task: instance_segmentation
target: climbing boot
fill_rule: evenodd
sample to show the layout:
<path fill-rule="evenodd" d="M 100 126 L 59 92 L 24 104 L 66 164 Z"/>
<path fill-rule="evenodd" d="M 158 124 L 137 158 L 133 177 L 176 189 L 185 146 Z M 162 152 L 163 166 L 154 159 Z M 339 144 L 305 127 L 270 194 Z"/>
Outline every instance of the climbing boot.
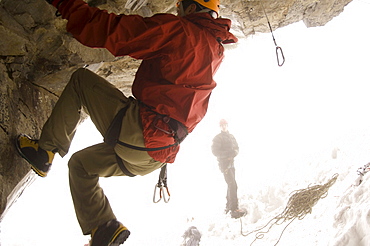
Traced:
<path fill-rule="evenodd" d="M 55 154 L 51 151 L 47 151 L 39 147 L 38 140 L 35 140 L 24 134 L 22 134 L 17 137 L 16 142 L 16 147 L 19 153 L 31 166 L 35 173 L 42 177 L 46 176 L 50 168 Z"/>
<path fill-rule="evenodd" d="M 238 209 L 231 211 L 231 217 L 235 219 L 237 219 L 247 214 L 247 211 L 243 209 Z"/>
<path fill-rule="evenodd" d="M 114 219 L 115 220 L 111 220 L 104 224 L 92 230 L 91 237 L 90 246 L 117 246 L 124 243 L 129 236 L 130 235 L 130 231 L 118 221 Z"/>

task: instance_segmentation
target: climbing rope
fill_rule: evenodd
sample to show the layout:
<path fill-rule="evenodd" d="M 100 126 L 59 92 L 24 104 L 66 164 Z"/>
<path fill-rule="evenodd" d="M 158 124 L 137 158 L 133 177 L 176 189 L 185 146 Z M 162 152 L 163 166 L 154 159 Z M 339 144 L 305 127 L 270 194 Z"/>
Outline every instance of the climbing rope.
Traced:
<path fill-rule="evenodd" d="M 255 238 L 250 245 L 251 245 L 258 239 L 262 239 L 265 234 L 269 232 L 273 225 L 278 225 L 282 224 L 287 221 L 290 221 L 284 228 L 279 237 L 275 245 L 278 244 L 286 228 L 297 218 L 301 221 L 307 214 L 312 212 L 312 208 L 316 205 L 319 200 L 326 197 L 329 189 L 336 181 L 338 174 L 335 174 L 326 184 L 322 185 L 309 186 L 308 188 L 294 191 L 289 200 L 283 212 L 276 216 L 272 219 L 264 226 L 258 229 L 245 234 L 242 227 L 242 221 L 240 218 L 241 226 L 241 233 L 243 236 L 247 236 L 253 233 L 256 233 Z M 267 227 L 268 227 L 267 231 L 261 231 Z"/>

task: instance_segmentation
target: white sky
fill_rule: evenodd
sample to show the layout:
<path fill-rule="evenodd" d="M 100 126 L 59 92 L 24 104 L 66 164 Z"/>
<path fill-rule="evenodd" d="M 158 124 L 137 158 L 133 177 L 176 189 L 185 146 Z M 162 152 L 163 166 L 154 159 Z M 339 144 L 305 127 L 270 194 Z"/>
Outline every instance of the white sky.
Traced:
<path fill-rule="evenodd" d="M 177 230 L 183 231 L 187 228 L 175 228 L 173 224 L 202 214 L 206 217 L 223 210 L 225 204 L 224 197 L 224 181 L 218 170 L 217 163 L 210 151 L 211 139 L 219 132 L 218 123 L 220 118 L 226 118 L 229 122 L 230 132 L 234 134 L 240 144 L 239 169 L 248 169 L 248 174 L 242 178 L 257 185 L 263 181 L 259 172 L 285 160 L 324 149 L 331 150 L 338 145 L 337 138 L 366 128 L 370 125 L 368 89 L 370 81 L 369 77 L 370 38 L 368 25 L 370 21 L 370 1 L 355 0 L 346 7 L 344 12 L 323 27 L 313 28 L 306 28 L 302 22 L 274 31 L 276 41 L 283 49 L 286 61 L 282 68 L 276 65 L 275 48 L 270 34 L 260 34 L 240 42 L 238 48 L 227 52 L 225 60 L 216 77 L 218 85 L 212 96 L 208 113 L 205 118 L 183 144 L 175 164 L 171 165 L 169 171 L 169 179 L 172 196 L 170 204 L 151 204 L 152 193 L 157 180 L 157 171 L 145 177 L 103 179 L 102 184 L 117 216 L 133 233 L 125 245 L 144 245 L 142 236 L 144 232 L 152 246 L 173 245 L 164 243 L 178 235 Z M 47 179 L 38 179 L 22 196 L 4 220 L 0 238 L 2 246 L 82 245 L 87 239 L 82 237 L 74 213 L 69 193 L 66 164 L 70 155 L 62 159 L 57 158 Z M 91 124 L 87 124 L 76 136 L 71 153 L 102 140 L 100 136 L 90 137 L 95 130 Z M 211 206 L 199 207 L 199 202 L 206 198 L 213 202 Z M 40 240 L 39 235 L 42 226 L 46 239 Z M 30 212 L 39 210 L 40 206 L 45 211 L 41 214 Z M 68 236 L 60 240 L 62 230 Z M 21 230 L 28 230 L 30 234 L 23 233 L 19 235 Z M 166 237 L 158 236 L 166 230 Z M 214 190 L 215 194 L 208 192 Z"/>
<path fill-rule="evenodd" d="M 217 116 L 230 119 L 230 127 L 234 126 L 238 128 L 244 126 L 243 132 L 237 133 L 245 136 L 240 140 L 247 141 L 252 137 L 258 142 L 271 142 L 271 146 L 280 145 L 283 141 L 289 148 L 304 139 L 307 144 L 323 144 L 323 141 L 333 141 L 339 132 L 344 133 L 360 127 L 367 127 L 370 123 L 368 91 L 370 87 L 369 83 L 370 35 L 367 27 L 370 20 L 368 13 L 370 6 L 370 1 L 355 0 L 345 8 L 344 12 L 323 27 L 308 28 L 301 22 L 274 31 L 277 44 L 282 47 L 286 58 L 285 64 L 281 67 L 276 66 L 275 48 L 270 34 L 260 34 L 248 39 L 236 49 L 230 52 L 222 65 L 217 78 L 219 85 L 215 91 L 211 103 L 210 112 L 214 113 L 214 117 L 206 123 L 217 122 Z"/>

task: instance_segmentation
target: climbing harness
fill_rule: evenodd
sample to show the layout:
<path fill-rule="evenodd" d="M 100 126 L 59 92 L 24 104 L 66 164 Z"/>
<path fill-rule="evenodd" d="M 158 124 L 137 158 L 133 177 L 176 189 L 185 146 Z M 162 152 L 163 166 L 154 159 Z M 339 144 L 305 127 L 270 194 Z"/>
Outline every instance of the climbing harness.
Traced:
<path fill-rule="evenodd" d="M 122 124 L 122 120 L 127 111 L 127 107 L 124 107 L 117 113 L 113 120 L 108 128 L 104 138 L 104 142 L 114 147 L 117 144 L 124 146 L 128 148 L 140 151 L 156 151 L 166 149 L 172 147 L 177 146 L 188 136 L 188 132 L 185 126 L 181 123 L 167 116 L 156 113 L 158 114 L 152 124 L 153 127 L 166 133 L 170 135 L 175 139 L 175 143 L 168 145 L 160 147 L 154 148 L 149 148 L 132 145 L 121 141 L 119 139 L 120 132 Z M 167 163 L 161 169 L 158 182 L 155 187 L 153 198 L 153 202 L 156 203 L 163 199 L 165 203 L 168 203 L 170 199 L 170 194 L 167 185 Z M 131 173 L 125 166 L 121 158 L 117 154 L 116 156 L 117 162 L 120 168 L 125 175 L 132 177 L 137 176 Z M 168 124 L 169 131 L 163 129 L 157 125 L 158 120 L 162 120 L 164 123 Z M 158 192 L 159 194 L 159 199 L 156 198 Z M 134 100 L 131 96 L 129 100 Z"/>
<path fill-rule="evenodd" d="M 281 233 L 275 245 L 278 244 L 284 232 L 289 225 L 297 218 L 301 220 L 309 213 L 311 213 L 314 205 L 316 205 L 319 199 L 325 198 L 328 194 L 329 189 L 336 181 L 338 174 L 335 174 L 326 184 L 322 185 L 315 185 L 307 188 L 294 191 L 289 200 L 288 199 L 288 203 L 283 212 L 276 216 L 272 219 L 264 226 L 258 229 L 245 234 L 242 227 L 243 225 L 242 221 L 240 218 L 241 228 L 241 233 L 243 236 L 247 236 L 253 233 L 256 233 L 255 238 L 252 242 L 251 245 L 258 239 L 262 239 L 270 230 L 274 225 L 280 225 L 287 221 L 291 220 L 284 228 Z M 260 231 L 267 227 L 268 227 L 267 231 Z"/>
<path fill-rule="evenodd" d="M 168 203 L 170 199 L 170 194 L 169 190 L 167 186 L 167 163 L 166 165 L 162 167 L 160 173 L 158 182 L 155 186 L 153 198 L 153 202 L 156 203 L 160 202 L 163 198 L 163 202 Z M 159 198 L 157 200 L 157 194 L 159 194 Z M 166 194 L 167 192 L 167 196 Z"/>
<path fill-rule="evenodd" d="M 263 4 L 261 0 L 260 3 L 264 12 L 265 16 L 267 20 L 270 31 L 272 35 L 273 40 L 276 48 L 275 51 L 277 59 L 278 66 L 282 67 L 285 62 L 285 59 L 283 51 L 281 47 L 277 45 L 273 32 L 270 22 L 267 15 Z"/>

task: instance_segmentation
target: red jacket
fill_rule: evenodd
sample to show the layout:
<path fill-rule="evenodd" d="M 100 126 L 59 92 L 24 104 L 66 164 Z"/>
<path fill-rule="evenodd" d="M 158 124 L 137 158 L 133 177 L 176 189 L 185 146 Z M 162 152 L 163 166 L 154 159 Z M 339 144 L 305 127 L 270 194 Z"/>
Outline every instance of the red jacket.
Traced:
<path fill-rule="evenodd" d="M 221 43 L 234 43 L 238 39 L 229 32 L 231 21 L 227 19 L 214 19 L 207 13 L 201 13 L 180 17 L 169 14 L 159 14 L 146 18 L 136 15 L 117 15 L 97 8 L 89 7 L 83 0 L 64 0 L 58 9 L 64 19 L 68 19 L 67 29 L 78 41 L 87 46 L 97 48 L 106 48 L 115 56 L 123 56 L 128 55 L 134 58 L 143 60 L 137 72 L 132 87 L 133 95 L 139 100 L 150 107 L 159 114 L 167 115 L 185 125 L 190 133 L 206 114 L 210 95 L 216 84 L 213 77 L 223 58 L 223 47 Z M 174 139 L 169 135 L 155 128 L 152 124 L 155 114 L 143 107 L 141 113 L 145 143 L 147 148 L 161 147 L 174 143 Z M 150 151 L 149 154 L 155 159 L 162 162 L 174 162 L 178 147 L 171 148 L 159 151 Z M 167 129 L 167 125 L 159 121 L 160 127 Z"/>

